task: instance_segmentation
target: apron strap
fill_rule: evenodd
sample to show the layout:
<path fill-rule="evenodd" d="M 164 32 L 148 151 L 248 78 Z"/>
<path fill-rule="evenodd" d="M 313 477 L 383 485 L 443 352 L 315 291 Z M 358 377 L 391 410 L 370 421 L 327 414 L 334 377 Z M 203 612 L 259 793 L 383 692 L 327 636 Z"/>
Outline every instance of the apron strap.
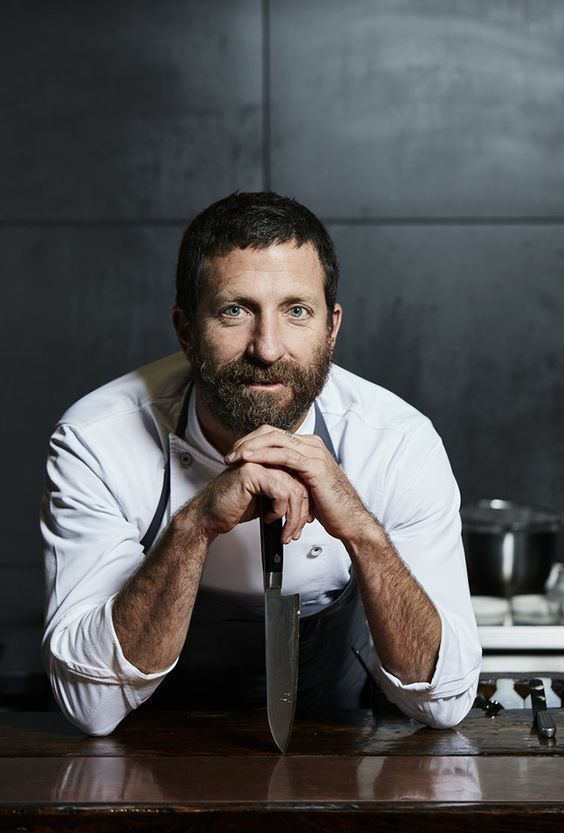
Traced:
<path fill-rule="evenodd" d="M 337 463 L 339 463 L 339 461 L 332 442 L 327 426 L 317 402 L 318 401 L 314 401 L 315 420 L 314 429 L 314 434 L 320 437 L 328 450 Z"/>
<path fill-rule="evenodd" d="M 170 496 L 170 457 L 167 456 L 164 473 L 162 490 L 156 510 L 147 530 L 140 542 L 145 556 L 154 542 L 166 511 Z M 337 456 L 324 419 L 316 400 L 314 406 L 315 418 L 314 433 L 320 437 L 333 457 L 338 462 Z M 194 383 L 190 382 L 185 395 L 175 433 L 179 437 L 184 438 L 186 430 L 189 404 Z"/>
<path fill-rule="evenodd" d="M 163 519 L 170 496 L 170 456 L 167 456 L 164 472 L 162 489 L 157 507 L 149 526 L 145 534 L 140 542 L 145 556 L 154 542 Z M 188 415 L 188 408 L 193 385 L 194 384 L 190 383 L 185 395 L 177 425 L 175 430 L 175 434 L 180 437 L 184 437 L 186 428 Z"/>

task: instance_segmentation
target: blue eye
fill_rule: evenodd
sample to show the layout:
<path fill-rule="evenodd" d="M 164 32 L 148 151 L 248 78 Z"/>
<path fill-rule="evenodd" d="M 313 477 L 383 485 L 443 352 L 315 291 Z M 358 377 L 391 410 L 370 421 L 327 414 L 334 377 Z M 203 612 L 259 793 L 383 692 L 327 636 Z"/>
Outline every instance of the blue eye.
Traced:
<path fill-rule="evenodd" d="M 306 311 L 304 307 L 300 306 L 295 306 L 290 309 L 290 314 L 292 318 L 297 319 L 305 317 Z"/>
<path fill-rule="evenodd" d="M 232 305 L 224 310 L 224 314 L 230 317 L 238 317 L 243 309 L 238 305 Z"/>

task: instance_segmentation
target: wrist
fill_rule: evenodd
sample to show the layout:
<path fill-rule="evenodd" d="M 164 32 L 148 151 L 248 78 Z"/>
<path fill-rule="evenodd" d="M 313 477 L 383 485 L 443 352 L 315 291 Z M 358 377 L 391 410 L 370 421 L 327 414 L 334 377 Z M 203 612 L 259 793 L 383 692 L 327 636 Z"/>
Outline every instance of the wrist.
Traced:
<path fill-rule="evenodd" d="M 205 509 L 205 502 L 203 494 L 200 493 L 181 508 L 172 519 L 171 523 L 179 536 L 186 536 L 192 546 L 202 547 L 206 550 L 217 537 L 217 533 L 212 530 L 208 522 L 208 518 Z"/>
<path fill-rule="evenodd" d="M 384 551 L 390 547 L 391 543 L 383 527 L 375 517 L 366 512 L 365 517 L 361 518 L 354 531 L 347 539 L 344 543 L 352 558 L 365 551 L 373 552 L 380 550 Z"/>

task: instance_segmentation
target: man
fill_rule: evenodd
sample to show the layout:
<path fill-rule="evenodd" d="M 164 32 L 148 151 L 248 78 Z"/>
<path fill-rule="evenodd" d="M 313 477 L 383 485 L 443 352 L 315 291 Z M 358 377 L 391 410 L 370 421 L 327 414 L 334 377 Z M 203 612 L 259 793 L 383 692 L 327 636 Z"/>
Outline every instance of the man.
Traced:
<path fill-rule="evenodd" d="M 354 644 L 369 660 L 373 639 L 375 672 L 386 695 L 407 713 L 433 726 L 454 726 L 472 706 L 479 673 L 480 651 L 469 597 L 460 532 L 458 491 L 442 445 L 428 420 L 392 394 L 331 364 L 342 312 L 335 300 L 338 270 L 333 244 L 319 219 L 298 203 L 270 193 L 237 193 L 213 205 L 195 219 L 184 235 L 179 257 L 174 325 L 183 351 L 110 383 L 73 406 L 58 424 L 51 441 L 42 525 L 46 548 L 48 604 L 44 651 L 55 694 L 68 719 L 94 735 L 109 733 L 129 711 L 145 702 L 200 707 L 264 705 L 263 595 L 258 522 L 258 495 L 271 499 L 268 521 L 284 518 L 284 593 L 299 593 L 302 611 L 298 708 L 358 706 L 365 676 L 350 649 Z"/>

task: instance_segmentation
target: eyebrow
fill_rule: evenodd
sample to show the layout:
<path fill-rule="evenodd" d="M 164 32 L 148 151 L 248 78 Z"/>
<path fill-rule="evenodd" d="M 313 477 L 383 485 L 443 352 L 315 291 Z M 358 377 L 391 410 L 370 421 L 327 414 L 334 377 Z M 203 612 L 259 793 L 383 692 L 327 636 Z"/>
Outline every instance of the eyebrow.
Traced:
<path fill-rule="evenodd" d="M 246 297 L 245 295 L 239 294 L 235 291 L 233 294 L 219 293 L 214 298 L 214 303 L 220 305 L 223 303 L 238 303 L 253 308 L 257 306 L 256 300 Z M 281 300 L 280 305 L 297 305 L 306 304 L 313 307 L 316 305 L 319 299 L 315 297 L 307 295 L 298 295 L 294 294 L 286 297 Z"/>

